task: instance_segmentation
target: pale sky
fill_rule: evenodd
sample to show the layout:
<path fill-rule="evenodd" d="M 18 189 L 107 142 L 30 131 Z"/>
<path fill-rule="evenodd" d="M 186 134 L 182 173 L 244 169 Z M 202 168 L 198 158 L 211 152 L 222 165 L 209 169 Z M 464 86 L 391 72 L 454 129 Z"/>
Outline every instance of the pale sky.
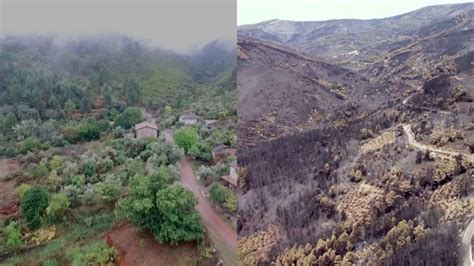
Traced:
<path fill-rule="evenodd" d="M 237 0 L 238 21 L 238 25 L 251 24 L 267 20 L 274 19 L 301 21 L 314 21 L 334 19 L 352 18 L 361 19 L 382 18 L 406 13 L 425 6 L 443 4 L 472 2 L 467 0 L 463 1 L 449 0 Z"/>
<path fill-rule="evenodd" d="M 62 35 L 68 35 L 106 33 L 120 33 L 147 40 L 163 48 L 183 52 L 196 48 L 216 39 L 223 38 L 234 42 L 236 38 L 236 0 L 0 0 L 0 32 L 4 34 L 14 33 L 18 34 L 41 33 L 58 33 Z"/>

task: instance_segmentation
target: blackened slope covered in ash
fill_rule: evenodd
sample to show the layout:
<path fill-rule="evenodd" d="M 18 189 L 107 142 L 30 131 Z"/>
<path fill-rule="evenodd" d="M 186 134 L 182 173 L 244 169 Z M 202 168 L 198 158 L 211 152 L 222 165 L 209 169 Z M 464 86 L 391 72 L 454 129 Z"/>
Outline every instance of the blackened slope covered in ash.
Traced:
<path fill-rule="evenodd" d="M 365 112 L 369 113 L 390 99 L 389 86 L 371 81 L 359 73 L 318 60 L 290 49 L 272 44 L 254 38 L 238 37 L 238 94 L 237 111 L 239 119 L 239 147 L 243 148 L 259 142 L 274 139 L 284 135 L 291 134 L 314 128 L 319 124 L 323 124 L 336 120 L 335 116 L 350 117 Z"/>
<path fill-rule="evenodd" d="M 403 47 L 383 56 L 383 60 L 363 70 L 370 86 L 357 86 L 353 82 L 350 92 L 360 94 L 366 105 L 379 108 L 375 112 L 356 105 L 348 116 L 340 112 L 347 103 L 357 102 L 355 97 L 348 93 L 341 98 L 337 108 L 327 109 L 324 118 L 316 121 L 304 133 L 289 130 L 272 138 L 261 138 L 256 134 L 243 135 L 258 144 L 252 146 L 248 145 L 239 151 L 238 157 L 243 169 L 239 199 L 239 237 L 245 240 L 261 233 L 268 233 L 274 240 L 264 248 L 248 245 L 259 252 L 251 252 L 260 263 L 294 264 L 308 262 L 324 265 L 339 262 L 385 265 L 458 265 L 461 260 L 459 233 L 473 209 L 469 189 L 474 170 L 466 160 L 438 158 L 429 152 L 422 152 L 410 143 L 402 125 L 411 125 L 415 140 L 423 145 L 434 146 L 438 149 L 468 154 L 474 140 L 473 114 L 474 84 L 472 33 L 472 11 L 443 20 L 439 19 L 415 33 L 418 39 L 405 43 Z M 272 74 L 271 68 L 278 68 L 271 56 L 284 54 L 288 58 L 308 58 L 295 51 L 278 47 L 271 52 L 266 51 L 264 42 L 254 41 L 254 47 L 239 46 L 239 67 L 269 68 L 268 75 Z M 250 87 L 245 75 L 239 75 L 240 83 L 248 86 L 243 89 L 264 88 L 270 91 L 275 87 L 262 85 Z M 289 64 L 286 72 L 291 72 L 299 66 Z M 266 63 L 252 62 L 249 51 L 257 59 Z M 366 96 L 369 92 L 375 92 L 376 97 Z M 342 94 L 333 87 L 331 93 Z M 254 105 L 266 107 L 263 101 Z M 286 108 L 275 108 L 284 113 Z M 377 86 L 385 89 L 377 91 Z M 244 243 L 262 243 L 249 241 Z"/>
<path fill-rule="evenodd" d="M 325 195 L 333 184 L 349 182 L 349 178 L 335 175 L 335 169 L 340 167 L 343 162 L 357 155 L 358 147 L 352 144 L 361 140 L 363 135 L 361 129 L 365 128 L 382 130 L 391 126 L 396 119 L 393 112 L 387 111 L 373 116 L 369 119 L 358 121 L 342 129 L 336 128 L 315 129 L 302 133 L 289 136 L 285 136 L 275 140 L 263 143 L 239 152 L 238 156 L 240 165 L 246 169 L 246 175 L 242 176 L 239 203 L 239 235 L 243 237 L 265 229 L 270 224 L 278 224 L 282 237 L 281 241 L 274 246 L 275 250 L 280 251 L 297 243 L 301 244 L 315 241 L 329 232 L 321 224 L 330 220 L 335 221 L 340 221 L 344 218 L 339 214 L 320 205 L 316 199 L 321 195 Z"/>

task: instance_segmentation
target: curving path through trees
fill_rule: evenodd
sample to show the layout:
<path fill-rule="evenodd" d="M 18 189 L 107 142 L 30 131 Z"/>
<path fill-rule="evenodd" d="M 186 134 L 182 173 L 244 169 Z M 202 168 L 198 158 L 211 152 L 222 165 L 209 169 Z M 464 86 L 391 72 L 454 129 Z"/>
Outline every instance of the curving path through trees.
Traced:
<path fill-rule="evenodd" d="M 180 160 L 181 172 L 181 181 L 187 188 L 193 192 L 198 199 L 198 204 L 196 208 L 200 214 L 209 233 L 209 235 L 215 246 L 223 258 L 225 265 L 236 265 L 237 241 L 237 232 L 219 216 L 212 207 L 207 197 L 205 197 L 201 191 L 203 190 L 196 177 L 191 166 L 190 158 L 186 157 Z M 167 142 L 174 143 L 173 131 L 169 129 L 164 131 L 164 135 Z"/>

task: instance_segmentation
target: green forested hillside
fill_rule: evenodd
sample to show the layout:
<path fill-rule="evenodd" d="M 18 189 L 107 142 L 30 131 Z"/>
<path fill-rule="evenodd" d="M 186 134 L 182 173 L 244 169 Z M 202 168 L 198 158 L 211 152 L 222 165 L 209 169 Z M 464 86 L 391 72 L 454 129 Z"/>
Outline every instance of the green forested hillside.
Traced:
<path fill-rule="evenodd" d="M 205 118 L 215 118 L 233 114 L 235 97 L 235 58 L 231 47 L 222 48 L 223 44 L 216 41 L 189 55 L 183 55 L 149 46 L 127 37 L 111 34 L 68 39 L 57 36 L 3 36 L 0 40 L 0 120 L 1 142 L 8 143 L 9 139 L 23 140 L 14 129 L 16 124 L 26 124 L 25 120 L 32 120 L 44 127 L 46 121 L 51 121 L 50 134 L 39 141 L 54 146 L 52 137 L 58 137 L 58 143 L 62 143 L 62 138 L 69 142 L 74 142 L 81 139 L 78 132 L 83 125 L 83 119 L 92 115 L 106 127 L 128 107 L 148 108 L 159 112 L 166 107 L 175 113 L 185 109 L 192 109 Z M 5 143 L 3 153 L 8 149 Z"/>

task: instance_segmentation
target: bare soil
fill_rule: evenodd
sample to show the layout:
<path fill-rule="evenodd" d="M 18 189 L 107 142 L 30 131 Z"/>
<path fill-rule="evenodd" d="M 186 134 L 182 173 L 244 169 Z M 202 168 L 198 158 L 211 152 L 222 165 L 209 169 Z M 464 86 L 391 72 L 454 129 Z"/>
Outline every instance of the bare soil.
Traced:
<path fill-rule="evenodd" d="M 10 174 L 16 172 L 19 168 L 17 161 L 12 159 L 1 159 L 0 162 L 0 223 L 7 218 L 13 216 L 18 213 L 18 201 L 15 190 L 16 184 L 16 180 L 3 180 Z"/>
<path fill-rule="evenodd" d="M 192 265 L 197 262 L 199 257 L 198 248 L 195 243 L 185 243 L 177 245 L 165 245 L 159 244 L 149 232 L 141 232 L 129 223 L 124 223 L 114 227 L 104 235 L 104 238 L 110 246 L 116 248 L 119 254 L 117 261 L 117 266 L 146 266 L 151 265 L 156 266 L 167 265 Z"/>

